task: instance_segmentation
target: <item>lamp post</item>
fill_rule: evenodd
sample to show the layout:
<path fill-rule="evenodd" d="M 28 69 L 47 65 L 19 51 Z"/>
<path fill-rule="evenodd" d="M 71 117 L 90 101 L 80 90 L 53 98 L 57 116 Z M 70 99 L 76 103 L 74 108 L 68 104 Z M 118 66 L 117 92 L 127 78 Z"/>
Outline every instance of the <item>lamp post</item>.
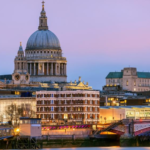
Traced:
<path fill-rule="evenodd" d="M 112 115 L 113 121 L 114 123 L 114 107 L 116 103 L 116 101 L 113 101 L 113 106 L 112 104 L 113 107 L 112 109 L 113 113 L 113 117 Z"/>

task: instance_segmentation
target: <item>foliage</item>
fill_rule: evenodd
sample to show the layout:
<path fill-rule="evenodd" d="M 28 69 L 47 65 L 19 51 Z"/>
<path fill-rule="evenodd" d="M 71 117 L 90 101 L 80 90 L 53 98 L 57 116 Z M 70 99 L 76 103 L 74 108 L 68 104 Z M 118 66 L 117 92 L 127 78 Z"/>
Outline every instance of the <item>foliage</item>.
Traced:
<path fill-rule="evenodd" d="M 34 112 L 31 108 L 31 105 L 27 104 L 18 105 L 14 104 L 9 105 L 6 109 L 6 115 L 9 116 L 10 121 L 15 123 L 16 125 L 18 122 L 20 117 L 34 117 L 35 115 L 35 110 Z"/>

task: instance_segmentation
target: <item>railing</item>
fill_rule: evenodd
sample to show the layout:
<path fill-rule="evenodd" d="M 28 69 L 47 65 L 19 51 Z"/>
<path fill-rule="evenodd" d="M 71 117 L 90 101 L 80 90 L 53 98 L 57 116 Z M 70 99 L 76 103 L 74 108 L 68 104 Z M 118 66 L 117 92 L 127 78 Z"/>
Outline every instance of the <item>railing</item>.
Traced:
<path fill-rule="evenodd" d="M 14 136 L 14 133 L 12 129 L 1 129 L 0 132 L 0 139 L 2 139 Z"/>
<path fill-rule="evenodd" d="M 120 120 L 118 121 L 112 122 L 110 125 L 105 128 L 101 130 L 97 129 L 99 130 L 95 130 L 97 131 L 93 134 L 96 135 L 102 132 L 107 131 L 116 126 L 117 125 L 122 123 L 122 120 Z"/>
<path fill-rule="evenodd" d="M 43 59 L 57 60 L 59 59 L 60 60 L 66 60 L 66 58 L 64 57 L 58 57 L 44 56 L 39 56 L 41 57 L 35 56 L 31 56 L 29 57 L 28 55 L 27 60 L 33 60 L 34 57 L 34 60 Z"/>

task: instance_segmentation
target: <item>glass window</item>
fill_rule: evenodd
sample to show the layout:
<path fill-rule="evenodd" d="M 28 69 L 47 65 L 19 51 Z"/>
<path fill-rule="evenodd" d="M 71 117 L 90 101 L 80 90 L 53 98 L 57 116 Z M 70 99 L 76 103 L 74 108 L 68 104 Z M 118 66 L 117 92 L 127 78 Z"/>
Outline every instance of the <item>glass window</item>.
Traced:
<path fill-rule="evenodd" d="M 54 111 L 54 109 L 55 108 L 51 107 L 51 111 Z"/>
<path fill-rule="evenodd" d="M 95 104 L 97 104 L 97 100 L 96 99 Z"/>
<path fill-rule="evenodd" d="M 53 93 L 51 96 L 53 97 Z"/>
<path fill-rule="evenodd" d="M 90 107 L 90 111 L 92 111 L 92 107 Z"/>
<path fill-rule="evenodd" d="M 97 114 L 95 114 L 95 119 L 97 119 Z"/>
<path fill-rule="evenodd" d="M 92 100 L 90 100 L 90 104 L 92 104 Z"/>
<path fill-rule="evenodd" d="M 51 104 L 54 104 L 54 100 L 51 100 Z"/>
<path fill-rule="evenodd" d="M 87 119 L 87 114 L 85 114 L 85 119 Z"/>
<path fill-rule="evenodd" d="M 85 100 L 85 104 L 87 104 L 87 100 Z"/>

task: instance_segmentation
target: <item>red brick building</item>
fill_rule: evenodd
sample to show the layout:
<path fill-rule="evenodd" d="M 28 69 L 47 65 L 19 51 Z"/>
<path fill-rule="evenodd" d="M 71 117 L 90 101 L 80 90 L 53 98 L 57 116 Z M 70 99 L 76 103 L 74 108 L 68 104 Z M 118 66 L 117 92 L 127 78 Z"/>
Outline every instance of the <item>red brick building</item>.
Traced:
<path fill-rule="evenodd" d="M 58 123 L 56 124 L 63 123 L 73 123 L 77 124 L 88 123 L 97 123 L 99 120 L 99 110 L 100 92 L 98 91 L 90 91 L 79 90 L 75 91 L 42 91 L 36 92 L 37 111 L 36 113 L 38 118 L 41 118 L 43 123 Z"/>

